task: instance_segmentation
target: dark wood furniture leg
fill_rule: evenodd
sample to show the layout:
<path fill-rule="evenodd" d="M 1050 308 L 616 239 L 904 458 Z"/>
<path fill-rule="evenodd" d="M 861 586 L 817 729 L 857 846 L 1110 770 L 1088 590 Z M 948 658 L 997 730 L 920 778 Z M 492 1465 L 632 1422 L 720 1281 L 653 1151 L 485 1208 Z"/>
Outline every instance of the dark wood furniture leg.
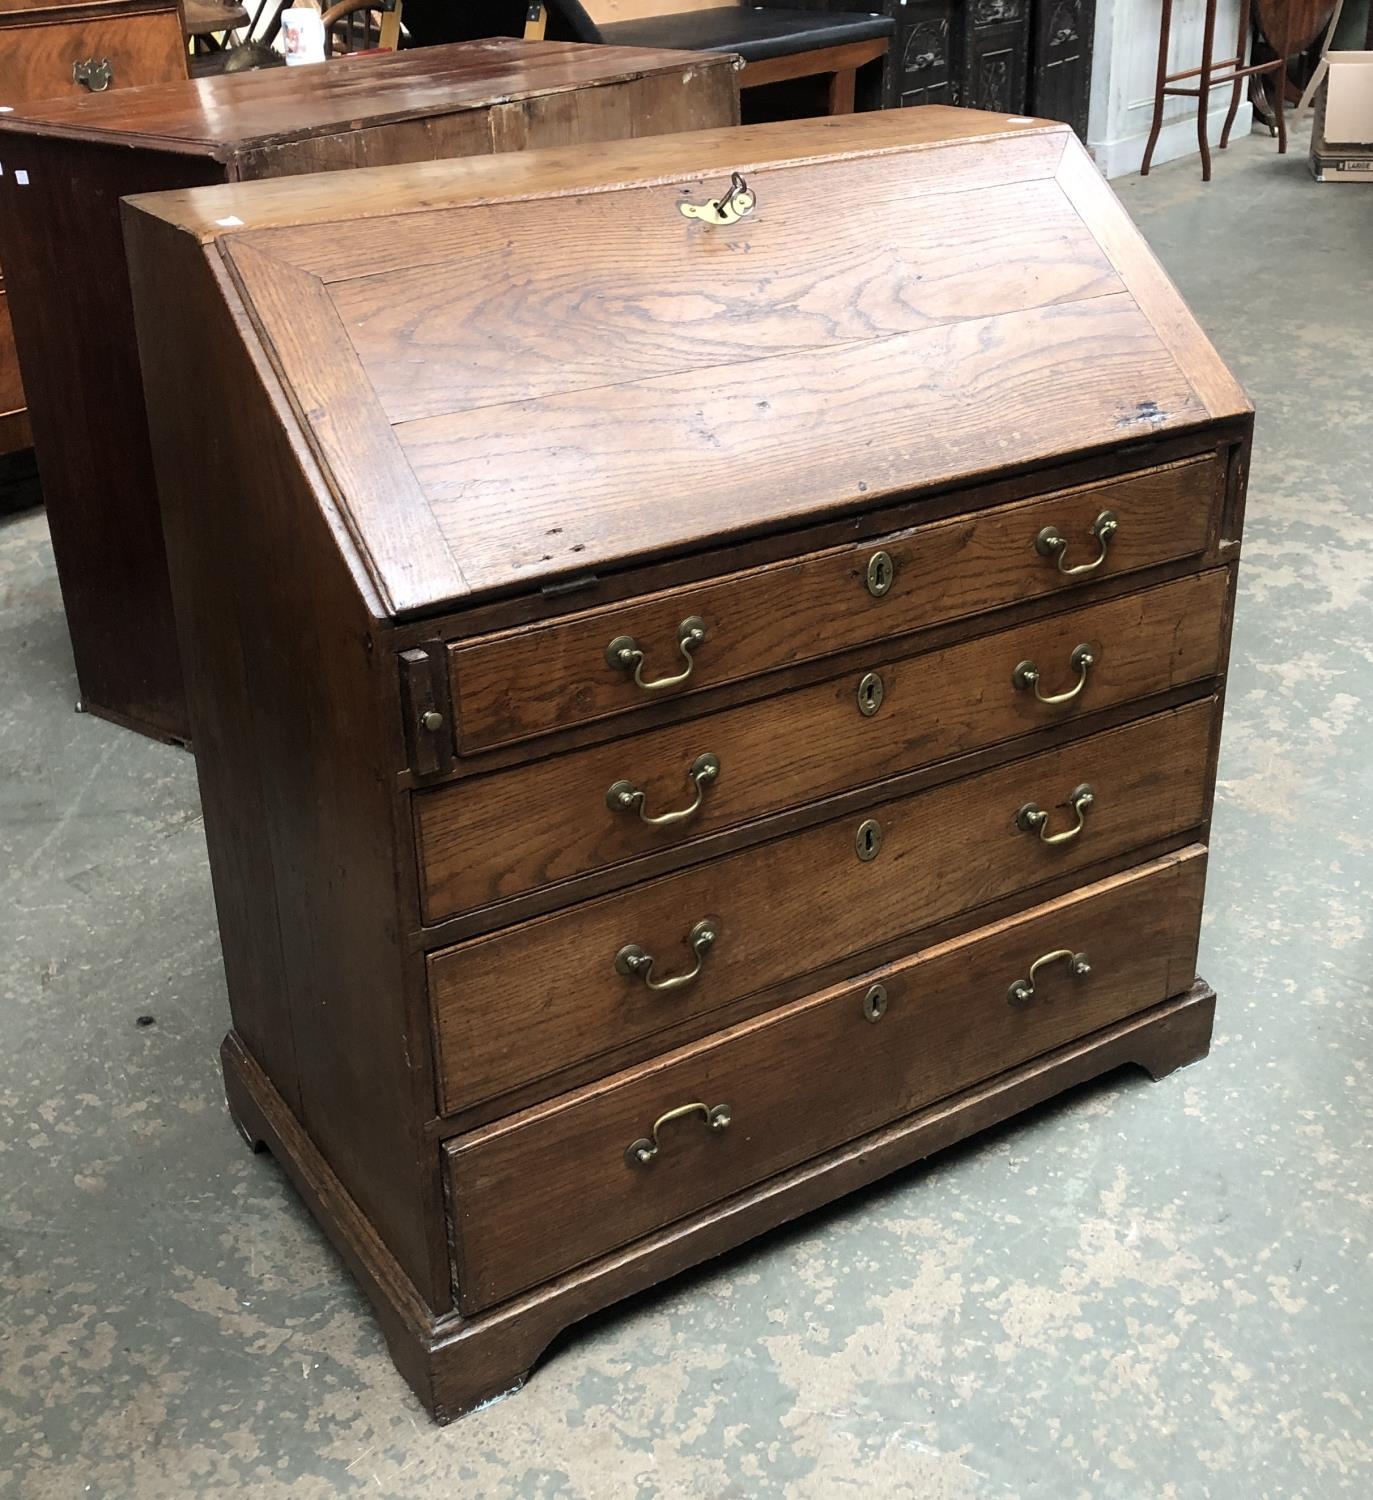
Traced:
<path fill-rule="evenodd" d="M 1237 71 L 1232 83 L 1231 99 L 1219 143 L 1220 149 L 1224 150 L 1228 147 L 1230 136 L 1242 97 L 1244 82 L 1243 76 Z M 1241 0 L 1235 53 L 1237 57 L 1243 57 L 1250 28 L 1251 0 Z"/>
<path fill-rule="evenodd" d="M 1172 0 L 1162 0 L 1159 45 L 1156 74 L 1156 87 L 1152 122 L 1141 168 L 1141 176 L 1149 175 L 1153 155 L 1162 126 L 1166 97 L 1168 49 L 1170 40 L 1172 12 Z"/>
<path fill-rule="evenodd" d="M 1208 136 L 1208 111 L 1213 62 L 1216 15 L 1216 0 L 1207 0 L 1205 8 L 1201 66 L 1198 81 L 1197 137 L 1202 164 L 1202 182 L 1209 182 L 1211 178 L 1211 158 Z"/>
<path fill-rule="evenodd" d="M 743 89 L 794 79 L 827 75 L 829 79 L 827 96 L 830 114 L 850 114 L 854 112 L 859 69 L 874 63 L 880 64 L 888 49 L 887 38 L 871 41 L 848 43 L 825 49 L 758 60 L 745 65 L 739 81 Z"/>

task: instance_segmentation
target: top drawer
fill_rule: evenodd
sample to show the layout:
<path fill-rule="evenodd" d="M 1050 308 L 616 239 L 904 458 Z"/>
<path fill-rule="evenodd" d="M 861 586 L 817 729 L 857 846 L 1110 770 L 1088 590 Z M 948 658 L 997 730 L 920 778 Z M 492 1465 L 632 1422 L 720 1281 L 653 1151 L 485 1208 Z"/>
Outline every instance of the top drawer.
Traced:
<path fill-rule="evenodd" d="M 449 651 L 460 751 L 471 753 L 798 663 L 844 649 L 1204 552 L 1223 490 L 1224 465 L 1212 454 L 987 510 L 552 622 L 452 644 Z"/>
<path fill-rule="evenodd" d="M 0 104 L 17 105 L 27 100 L 51 98 L 113 88 L 135 87 L 186 78 L 185 44 L 176 8 L 131 14 L 101 13 L 82 19 L 15 27 L 0 29 Z M 73 75 L 78 64 L 87 83 Z"/>

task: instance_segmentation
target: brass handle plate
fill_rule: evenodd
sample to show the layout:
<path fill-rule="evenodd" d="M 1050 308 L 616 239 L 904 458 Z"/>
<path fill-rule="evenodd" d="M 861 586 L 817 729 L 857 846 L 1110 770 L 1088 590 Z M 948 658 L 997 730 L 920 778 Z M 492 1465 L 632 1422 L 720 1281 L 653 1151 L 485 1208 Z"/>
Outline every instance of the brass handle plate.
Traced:
<path fill-rule="evenodd" d="M 865 995 L 862 1004 L 862 1012 L 866 1021 L 874 1024 L 881 1020 L 887 1011 L 889 999 L 886 987 L 879 982 L 870 986 Z"/>
<path fill-rule="evenodd" d="M 865 717 L 872 717 L 878 712 L 882 705 L 885 695 L 885 686 L 882 676 L 877 671 L 869 671 L 860 678 L 857 690 L 857 704 L 860 714 Z"/>
<path fill-rule="evenodd" d="M 856 831 L 854 841 L 855 852 L 860 862 L 872 862 L 880 852 L 884 836 L 880 823 L 875 819 L 870 818 L 862 821 Z"/>
<path fill-rule="evenodd" d="M 1075 952 L 1069 949 L 1058 949 L 1042 955 L 1031 964 L 1026 978 L 1017 980 L 1008 988 L 1007 1001 L 1012 1007 L 1022 1007 L 1031 1003 L 1036 997 L 1035 981 L 1038 970 L 1042 967 L 1061 960 L 1067 960 L 1069 974 L 1076 978 L 1087 976 L 1092 971 L 1086 951 Z"/>
<path fill-rule="evenodd" d="M 1119 529 L 1119 519 L 1113 511 L 1105 510 L 1098 515 L 1087 534 L 1098 542 L 1098 555 L 1089 562 L 1065 567 L 1069 541 L 1054 525 L 1046 526 L 1037 534 L 1034 545 L 1038 555 L 1054 560 L 1058 571 L 1067 578 L 1091 574 L 1102 567 L 1106 560 L 1109 543 Z"/>
<path fill-rule="evenodd" d="M 696 958 L 691 970 L 661 979 L 655 979 L 652 972 L 656 960 L 639 944 L 627 944 L 618 951 L 614 960 L 615 971 L 625 977 L 640 979 L 649 990 L 658 993 L 675 991 L 692 984 L 700 975 L 707 955 L 720 935 L 719 919 L 708 917 L 696 923 L 688 933 L 687 944 Z"/>
<path fill-rule="evenodd" d="M 114 79 L 113 65 L 108 58 L 90 58 L 82 60 L 73 61 L 72 74 L 73 81 L 85 87 L 92 92 L 102 92 L 110 87 Z"/>
<path fill-rule="evenodd" d="M 732 1116 L 729 1104 L 710 1105 L 697 1101 L 668 1110 L 654 1121 L 649 1135 L 633 1141 L 625 1151 L 626 1163 L 632 1167 L 648 1166 L 656 1159 L 661 1150 L 660 1131 L 668 1124 L 681 1119 L 701 1115 L 708 1131 L 719 1134 L 729 1127 Z"/>
<path fill-rule="evenodd" d="M 895 564 L 887 550 L 878 550 L 871 555 L 867 564 L 865 574 L 865 585 L 870 595 L 875 598 L 884 597 L 890 590 L 894 582 L 895 574 Z"/>
<path fill-rule="evenodd" d="M 700 204 L 680 200 L 678 207 L 681 214 L 690 219 L 696 219 L 715 226 L 729 225 L 751 214 L 756 206 L 756 197 L 740 173 L 734 171 L 731 175 L 730 187 L 722 197 Z"/>
<path fill-rule="evenodd" d="M 1049 813 L 1032 802 L 1024 804 L 1015 815 L 1015 826 L 1023 831 L 1037 833 L 1040 841 L 1048 846 L 1059 846 L 1072 842 L 1081 834 L 1087 814 L 1094 804 L 1094 793 L 1090 784 L 1082 783 L 1073 789 L 1068 798 L 1068 805 L 1076 815 L 1076 823 L 1072 828 L 1053 834 L 1047 833 Z"/>
<path fill-rule="evenodd" d="M 654 692 L 672 688 L 683 684 L 691 677 L 695 663 L 694 652 L 707 638 L 707 627 L 701 617 L 691 616 L 681 622 L 677 634 L 679 651 L 686 662 L 686 668 L 678 674 L 647 680 L 642 675 L 645 653 L 632 636 L 619 636 L 613 639 L 605 649 L 605 661 L 612 669 L 633 674 L 633 681 L 644 691 Z"/>
<path fill-rule="evenodd" d="M 1077 698 L 1085 688 L 1090 668 L 1096 664 L 1096 657 L 1087 643 L 1081 643 L 1074 648 L 1069 659 L 1069 665 L 1078 675 L 1078 681 L 1070 688 L 1060 693 L 1047 695 L 1040 690 L 1041 673 L 1035 662 L 1028 659 L 1017 664 L 1012 673 L 1012 683 L 1017 691 L 1033 690 L 1034 696 L 1040 703 L 1051 706 L 1065 704 Z"/>
<path fill-rule="evenodd" d="M 697 757 L 688 770 L 688 780 L 694 791 L 693 799 L 686 807 L 650 817 L 645 811 L 646 793 L 628 780 L 618 780 L 608 789 L 605 799 L 607 806 L 613 811 L 632 813 L 636 812 L 641 822 L 651 827 L 666 827 L 686 822 L 696 815 L 703 804 L 706 789 L 719 777 L 721 766 L 719 758 L 712 753 L 706 752 Z"/>

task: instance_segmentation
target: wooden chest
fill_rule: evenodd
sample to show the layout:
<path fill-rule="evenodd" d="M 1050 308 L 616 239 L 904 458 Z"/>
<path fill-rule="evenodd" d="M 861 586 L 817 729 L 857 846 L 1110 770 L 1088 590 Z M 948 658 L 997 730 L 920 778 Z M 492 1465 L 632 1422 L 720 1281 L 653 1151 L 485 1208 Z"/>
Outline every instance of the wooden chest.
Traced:
<path fill-rule="evenodd" d="M 133 281 L 234 1021 L 224 1052 L 230 1105 L 249 1140 L 271 1146 L 378 1306 L 399 1365 L 440 1418 L 516 1386 L 558 1329 L 610 1302 L 1070 1086 L 1128 1061 L 1159 1075 L 1207 1051 L 1215 1000 L 1194 967 L 1252 412 L 1067 127 L 937 107 L 611 146 L 149 197 L 125 205 Z M 240 415 L 206 454 L 204 433 L 231 397 Z"/>
<path fill-rule="evenodd" d="M 177 0 L 10 0 L 0 0 L 0 127 L 29 100 L 61 98 L 76 102 L 92 94 L 181 78 L 186 76 L 186 49 Z M 31 440 L 9 306 L 10 289 L 0 271 L 0 456 L 27 448 Z M 0 169 L 4 168 L 5 154 L 0 137 Z"/>
<path fill-rule="evenodd" d="M 185 741 L 190 733 L 144 409 L 118 210 L 123 195 L 204 184 L 641 136 L 738 123 L 738 77 L 731 57 L 500 39 L 384 56 L 362 56 L 317 66 L 222 76 L 123 93 L 37 104 L 0 118 L 0 249 L 15 291 L 14 324 L 31 406 L 31 419 L 83 703 L 89 710 L 160 738 Z M 201 432 L 206 463 L 237 420 L 237 400 L 231 396 Z M 0 304 L 0 399 L 17 378 Z"/>

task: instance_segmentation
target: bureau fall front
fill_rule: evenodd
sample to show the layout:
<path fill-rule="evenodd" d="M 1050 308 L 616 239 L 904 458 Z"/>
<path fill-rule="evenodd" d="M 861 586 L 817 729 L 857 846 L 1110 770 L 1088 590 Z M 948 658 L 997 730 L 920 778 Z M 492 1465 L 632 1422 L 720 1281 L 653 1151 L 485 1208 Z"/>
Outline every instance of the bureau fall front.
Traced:
<path fill-rule="evenodd" d="M 933 108 L 295 180 L 290 198 L 253 183 L 131 200 L 125 216 L 149 408 L 233 1018 L 223 1055 L 230 1108 L 249 1142 L 271 1148 L 374 1302 L 398 1366 L 441 1420 L 518 1386 L 556 1332 L 589 1313 L 1080 1082 L 1131 1062 L 1158 1077 L 1206 1053 L 1215 1001 L 1195 967 L 1252 410 L 1072 134 L 1060 125 Z"/>

